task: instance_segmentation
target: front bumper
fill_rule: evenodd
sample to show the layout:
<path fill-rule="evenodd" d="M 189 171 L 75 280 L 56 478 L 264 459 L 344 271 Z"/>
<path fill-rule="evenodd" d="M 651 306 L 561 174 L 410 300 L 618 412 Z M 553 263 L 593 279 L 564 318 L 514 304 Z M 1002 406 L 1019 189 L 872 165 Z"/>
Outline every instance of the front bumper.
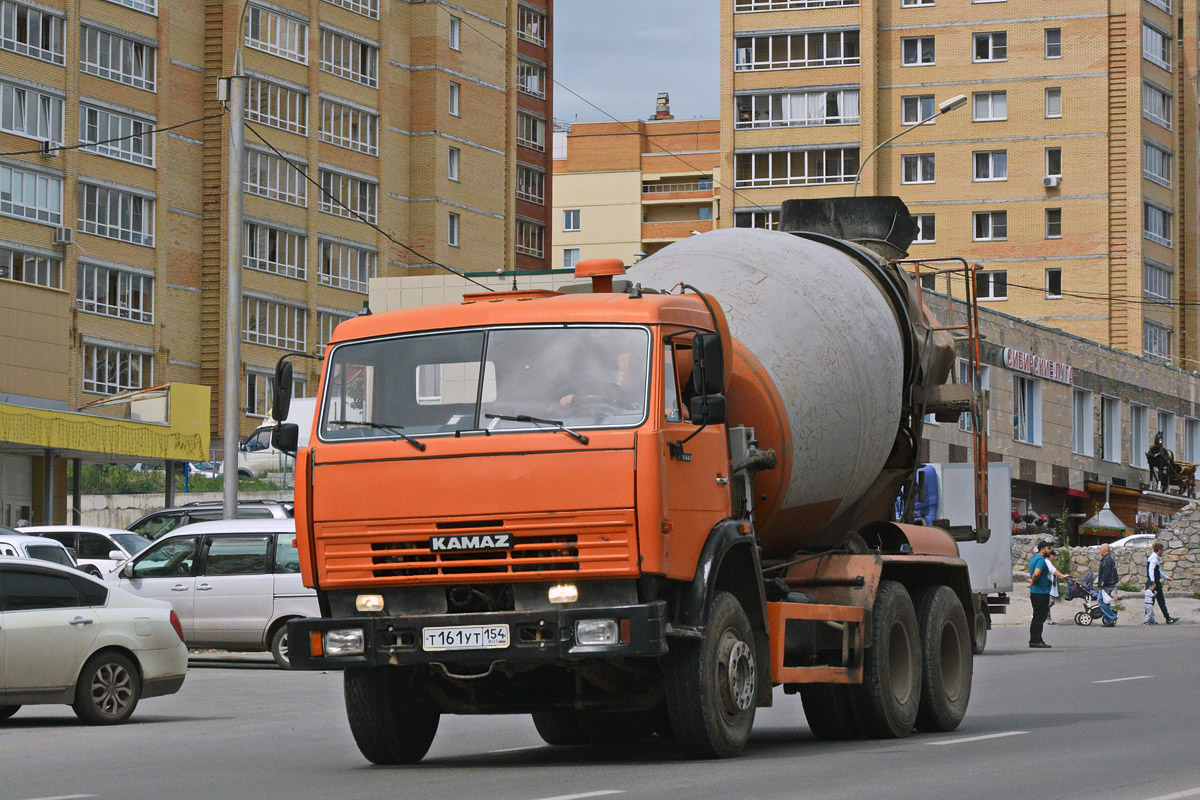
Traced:
<path fill-rule="evenodd" d="M 636 657 L 656 657 L 666 654 L 666 602 L 656 601 L 650 603 L 610 607 L 557 608 L 540 611 L 521 611 L 403 617 L 367 615 L 341 618 L 305 618 L 289 621 L 289 656 L 292 669 L 324 670 L 334 668 L 393 665 L 448 664 L 488 664 L 496 661 L 532 665 L 563 661 Z M 498 624 L 509 625 L 510 644 L 502 649 L 485 649 L 426 651 L 422 649 L 422 629 Z M 360 627 L 364 633 L 364 654 L 351 656 L 313 656 L 312 633 Z M 575 640 L 575 621 L 590 619 L 616 619 L 622 633 L 619 643 L 611 645 L 578 645 Z"/>

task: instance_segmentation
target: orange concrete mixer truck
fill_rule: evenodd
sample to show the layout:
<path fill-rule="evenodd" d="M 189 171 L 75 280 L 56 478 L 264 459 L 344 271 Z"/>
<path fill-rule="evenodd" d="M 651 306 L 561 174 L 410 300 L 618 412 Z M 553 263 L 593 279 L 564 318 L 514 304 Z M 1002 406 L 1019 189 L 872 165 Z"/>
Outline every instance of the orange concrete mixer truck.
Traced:
<path fill-rule="evenodd" d="M 728 757 L 744 749 L 758 707 L 772 705 L 775 687 L 799 696 L 813 733 L 822 738 L 887 737 L 954 729 L 964 717 L 971 691 L 974 602 L 953 535 L 986 538 L 986 523 L 958 533 L 894 519 L 895 498 L 914 473 L 923 416 L 978 410 L 944 384 L 954 363 L 954 337 L 925 313 L 900 256 L 916 228 L 899 198 L 785 203 L 782 231 L 723 229 L 675 243 L 637 264 L 629 282 L 618 261 L 584 261 L 576 272 L 592 282 L 557 290 L 470 294 L 459 303 L 359 316 L 338 326 L 326 351 L 313 434 L 296 459 L 295 517 L 304 581 L 319 592 L 322 615 L 289 624 L 291 667 L 342 671 L 349 728 L 365 758 L 377 764 L 415 763 L 427 753 L 443 714 L 530 714 L 542 739 L 556 746 L 670 736 L 689 757 Z M 286 408 L 291 366 L 284 358 L 277 371 L 275 408 Z M 275 446 L 295 451 L 297 427 L 281 425 Z"/>

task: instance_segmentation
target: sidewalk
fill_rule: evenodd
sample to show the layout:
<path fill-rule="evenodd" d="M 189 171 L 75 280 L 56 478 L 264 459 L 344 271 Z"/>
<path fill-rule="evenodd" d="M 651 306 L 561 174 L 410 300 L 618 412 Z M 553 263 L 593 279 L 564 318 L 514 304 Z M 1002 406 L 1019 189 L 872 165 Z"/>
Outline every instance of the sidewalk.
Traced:
<path fill-rule="evenodd" d="M 1027 582 L 1014 579 L 1014 588 L 1008 594 L 1011 600 L 1007 613 L 991 617 L 993 626 L 1023 625 L 1028 626 L 1032 618 L 1032 610 Z M 1179 618 L 1179 624 L 1200 624 L 1200 601 L 1185 593 L 1172 594 L 1168 587 L 1166 601 L 1172 615 Z M 1115 603 L 1124 605 L 1124 610 L 1118 610 L 1118 624 L 1141 624 L 1144 614 L 1144 595 L 1140 592 L 1125 592 L 1118 590 L 1115 595 Z M 1073 616 L 1084 608 L 1082 600 L 1065 601 L 1060 597 L 1051 610 L 1051 619 L 1060 624 L 1075 625 Z M 1156 603 L 1155 617 L 1160 624 L 1164 623 L 1161 612 Z M 1100 621 L 1096 620 L 1092 623 L 1098 625 Z"/>

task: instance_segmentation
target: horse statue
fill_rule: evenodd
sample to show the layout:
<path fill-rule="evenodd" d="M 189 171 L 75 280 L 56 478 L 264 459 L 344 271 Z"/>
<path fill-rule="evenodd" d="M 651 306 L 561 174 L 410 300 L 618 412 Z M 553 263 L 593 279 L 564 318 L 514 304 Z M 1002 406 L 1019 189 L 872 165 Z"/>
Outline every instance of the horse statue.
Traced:
<path fill-rule="evenodd" d="M 1180 496 L 1194 497 L 1195 489 L 1195 477 L 1197 465 L 1189 462 L 1176 462 L 1173 451 L 1163 445 L 1163 431 L 1158 431 L 1150 448 L 1146 454 L 1151 480 L 1151 489 L 1168 494 L 1171 486 L 1178 486 Z"/>

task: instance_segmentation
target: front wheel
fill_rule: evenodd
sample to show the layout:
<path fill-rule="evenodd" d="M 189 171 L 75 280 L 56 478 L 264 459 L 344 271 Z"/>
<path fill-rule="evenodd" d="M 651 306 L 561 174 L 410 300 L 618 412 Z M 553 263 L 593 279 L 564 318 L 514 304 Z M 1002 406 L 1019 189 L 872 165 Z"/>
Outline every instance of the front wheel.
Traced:
<path fill-rule="evenodd" d="M 539 735 L 547 744 L 555 746 L 568 746 L 585 744 L 589 742 L 589 736 L 584 730 L 577 711 L 573 709 L 554 709 L 554 710 L 532 713 L 532 720 Z"/>
<path fill-rule="evenodd" d="M 958 596 L 948 586 L 932 586 L 920 591 L 915 604 L 920 627 L 922 651 L 922 673 L 921 695 L 916 723 L 917 730 L 943 732 L 955 730 L 965 716 L 971 693 L 973 673 L 973 659 L 966 615 Z"/>
<path fill-rule="evenodd" d="M 130 717 L 137 705 L 141 695 L 141 681 L 137 669 L 129 658 L 117 652 L 107 652 L 96 655 L 85 664 L 77 682 L 73 707 L 75 714 L 86 723 L 97 725 L 106 725 L 122 723 Z"/>
<path fill-rule="evenodd" d="M 880 584 L 873 608 L 872 644 L 864 654 L 863 684 L 851 687 L 850 697 L 861 732 L 866 738 L 903 738 L 911 733 L 917 718 L 921 694 L 922 661 L 919 628 L 912 601 L 905 587 L 896 581 L 884 580 Z"/>
<path fill-rule="evenodd" d="M 1074 618 L 1077 625 L 1084 626 L 1089 626 L 1092 622 L 1092 617 L 1087 611 L 1081 611 L 1076 613 Z"/>
<path fill-rule="evenodd" d="M 384 667 L 366 668 L 347 668 L 344 672 L 344 694 L 348 720 L 352 734 L 361 753 L 372 763 L 383 765 L 413 764 L 421 760 L 429 750 L 440 722 L 440 711 L 425 694 L 411 686 L 411 676 L 398 669 Z"/>
<path fill-rule="evenodd" d="M 749 738 L 756 710 L 759 677 L 752 632 L 744 610 L 738 601 L 729 592 L 717 592 L 714 596 L 702 637 L 698 640 L 674 641 L 666 658 L 666 696 L 671 724 L 676 738 L 689 756 L 700 758 L 730 757 L 739 754 Z"/>

